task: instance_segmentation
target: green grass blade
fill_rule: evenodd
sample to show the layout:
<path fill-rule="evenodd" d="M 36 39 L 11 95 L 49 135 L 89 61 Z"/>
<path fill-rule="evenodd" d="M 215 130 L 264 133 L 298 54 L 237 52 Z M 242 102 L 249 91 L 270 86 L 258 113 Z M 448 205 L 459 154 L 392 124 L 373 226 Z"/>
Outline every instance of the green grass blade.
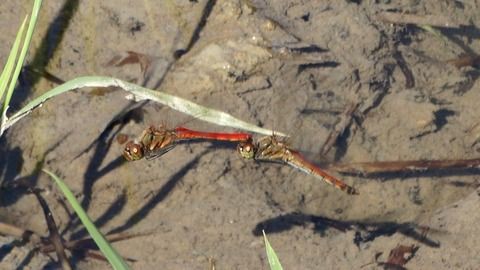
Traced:
<path fill-rule="evenodd" d="M 35 0 L 32 10 L 32 14 L 30 18 L 29 24 L 22 47 L 19 57 L 16 63 L 15 70 L 11 78 L 7 93 L 5 97 L 5 101 L 2 113 L 3 116 L 6 116 L 6 112 L 17 81 L 19 75 L 23 65 L 29 47 L 38 16 L 42 1 L 43 0 Z"/>
<path fill-rule="evenodd" d="M 16 79 L 12 81 L 12 73 L 15 67 L 17 57 L 19 50 L 20 43 L 22 39 L 24 32 L 28 16 L 26 16 L 17 33 L 17 35 L 10 52 L 8 59 L 0 77 L 0 101 L 3 97 L 10 81 L 14 84 L 16 83 Z M 10 97 L 6 97 L 5 100 L 2 112 L 2 116 L 5 110 L 9 103 Z"/>
<path fill-rule="evenodd" d="M 272 247 L 269 242 L 264 231 L 262 231 L 263 233 L 267 256 L 270 267 L 271 270 L 283 270 L 283 269 L 277 255 Z"/>
<path fill-rule="evenodd" d="M 430 25 L 418 25 L 419 28 L 423 29 L 423 30 L 432 34 L 437 37 L 437 38 L 441 40 L 446 44 L 449 42 L 448 38 L 444 35 L 443 35 L 441 31 L 437 29 Z"/>
<path fill-rule="evenodd" d="M 29 114 L 34 109 L 50 98 L 65 92 L 76 89 L 86 87 L 110 87 L 112 86 L 121 88 L 132 93 L 133 99 L 138 100 L 148 99 L 171 107 L 171 108 L 193 116 L 199 119 L 219 125 L 226 126 L 266 135 L 271 135 L 274 133 L 280 136 L 286 136 L 285 134 L 256 126 L 236 118 L 227 113 L 202 106 L 185 99 L 175 96 L 141 87 L 136 85 L 113 78 L 103 77 L 83 77 L 72 80 L 61 85 L 51 90 L 30 102 L 22 109 L 7 119 L 6 112 L 28 49 L 35 26 L 42 0 L 35 0 L 32 14 L 21 52 L 16 65 L 11 62 L 7 66 L 10 71 L 4 74 L 11 74 L 11 69 L 15 66 L 14 74 L 8 78 L 2 74 L 0 84 L 5 83 L 5 87 L 9 86 L 6 96 L 1 116 L 0 127 L 0 136 L 11 126 L 19 120 Z M 18 51 L 18 42 L 17 44 L 13 59 L 15 59 Z M 5 90 L 0 88 L 0 101 Z M 25 22 L 21 28 L 20 33 L 23 33 Z M 23 35 L 16 35 L 21 37 Z M 9 85 L 6 84 L 10 81 Z"/>
<path fill-rule="evenodd" d="M 111 265 L 115 269 L 129 269 L 128 265 L 124 261 L 123 259 L 106 240 L 99 230 L 95 226 L 86 213 L 82 208 L 76 199 L 74 195 L 67 186 L 61 179 L 51 172 L 45 169 L 42 170 L 49 175 L 55 181 L 57 185 L 64 194 L 69 203 L 72 207 L 86 228 L 89 234 L 95 242 L 101 251 L 105 256 Z"/>
<path fill-rule="evenodd" d="M 47 100 L 57 95 L 72 90 L 87 87 L 117 87 L 122 89 L 131 93 L 132 98 L 138 101 L 148 99 L 163 104 L 181 112 L 188 114 L 199 119 L 219 125 L 226 126 L 266 135 L 273 135 L 273 130 L 265 129 L 238 119 L 227 113 L 202 106 L 188 100 L 161 92 L 152 90 L 130 83 L 115 78 L 92 76 L 90 77 L 80 77 L 67 82 L 53 89 L 34 99 L 18 112 L 11 116 L 9 120 L 0 128 L 0 135 L 8 128 L 16 122 L 30 113 L 34 109 L 42 104 Z M 283 133 L 275 132 L 276 135 L 285 136 Z"/>

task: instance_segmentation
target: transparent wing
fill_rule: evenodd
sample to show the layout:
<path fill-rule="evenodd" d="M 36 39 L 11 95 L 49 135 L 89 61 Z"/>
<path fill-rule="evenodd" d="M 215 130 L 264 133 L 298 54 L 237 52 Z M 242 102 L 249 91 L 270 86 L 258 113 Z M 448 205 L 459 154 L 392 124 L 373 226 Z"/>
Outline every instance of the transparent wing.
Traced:
<path fill-rule="evenodd" d="M 148 160 L 152 160 L 157 158 L 165 154 L 175 147 L 177 144 L 174 143 L 160 149 L 156 149 L 151 151 L 146 151 L 145 154 L 145 158 Z"/>

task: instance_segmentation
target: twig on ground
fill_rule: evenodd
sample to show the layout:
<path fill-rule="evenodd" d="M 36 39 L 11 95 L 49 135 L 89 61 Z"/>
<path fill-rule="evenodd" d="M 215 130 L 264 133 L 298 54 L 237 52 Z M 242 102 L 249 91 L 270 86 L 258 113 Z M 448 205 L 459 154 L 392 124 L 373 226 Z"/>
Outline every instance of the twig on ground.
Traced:
<path fill-rule="evenodd" d="M 32 231 L 23 229 L 13 225 L 2 222 L 0 222 L 0 234 L 4 235 L 13 236 L 13 237 L 22 239 L 24 241 L 29 241 L 33 243 L 34 245 L 37 244 L 41 243 L 41 238 L 39 235 Z"/>
<path fill-rule="evenodd" d="M 445 61 L 448 63 L 458 68 L 460 68 L 468 66 L 476 66 L 480 65 L 480 56 L 478 55 L 463 55 L 458 58 L 453 59 Z"/>
<path fill-rule="evenodd" d="M 116 55 L 105 65 L 109 66 L 113 66 L 120 67 L 129 64 L 139 64 L 141 69 L 142 76 L 145 77 L 146 75 L 145 73 L 149 68 L 152 62 L 153 57 L 145 54 L 139 53 L 132 51 L 126 51 L 120 55 Z"/>
<path fill-rule="evenodd" d="M 467 169 L 480 168 L 480 159 L 462 159 L 458 160 L 425 160 L 403 161 L 394 161 L 372 162 L 365 162 L 342 164 L 332 164 L 328 166 L 328 169 L 341 173 L 350 174 L 360 174 L 365 175 L 400 172 L 418 172 L 436 169 Z"/>
<path fill-rule="evenodd" d="M 359 103 L 352 103 L 344 112 L 341 116 L 341 121 L 337 124 L 329 135 L 320 152 L 320 155 L 325 156 L 330 150 L 336 142 L 339 136 L 344 133 L 345 130 L 350 126 L 352 122 L 352 118 L 354 113 L 358 107 Z"/>
<path fill-rule="evenodd" d="M 43 211 L 49 232 L 48 238 L 54 247 L 58 257 L 58 259 L 64 270 L 73 269 L 69 263 L 65 251 L 64 241 L 58 231 L 58 228 L 48 205 L 44 198 L 40 195 L 40 191 L 31 187 L 28 191 L 35 195 Z"/>
<path fill-rule="evenodd" d="M 33 193 L 36 197 L 43 211 L 49 231 L 49 237 L 44 237 L 35 232 L 21 228 L 11 224 L 0 222 L 0 234 L 16 238 L 21 239 L 22 243 L 29 243 L 35 247 L 33 251 L 38 251 L 47 255 L 52 252 L 56 252 L 63 269 L 71 269 L 71 267 L 66 256 L 65 249 L 69 250 L 72 252 L 76 251 L 80 252 L 87 257 L 104 261 L 107 261 L 103 254 L 95 249 L 98 248 L 92 238 L 86 238 L 75 240 L 66 241 L 60 234 L 47 203 L 40 194 L 41 189 L 35 189 L 21 184 L 11 185 L 7 187 L 9 188 L 22 186 L 27 189 L 29 193 Z M 144 236 L 153 233 L 153 231 L 143 231 L 145 232 L 133 233 L 119 233 L 107 235 L 105 238 L 110 242 L 122 241 L 140 236 Z M 135 261 L 133 258 L 125 258 L 130 261 Z"/>
<path fill-rule="evenodd" d="M 393 55 L 393 58 L 396 60 L 397 64 L 404 75 L 405 77 L 405 87 L 406 89 L 410 89 L 414 87 L 415 85 L 415 81 L 413 73 L 409 67 L 403 56 L 401 52 L 397 50 Z"/>
<path fill-rule="evenodd" d="M 13 225 L 2 222 L 0 222 L 0 234 L 14 237 L 30 242 L 34 246 L 38 247 L 39 252 L 46 254 L 56 251 L 53 243 L 50 238 L 44 238 L 32 231 L 23 229 Z M 90 238 L 82 238 L 84 239 L 66 241 L 62 239 L 64 247 L 72 252 L 75 251 L 81 251 L 87 257 L 103 261 L 107 261 L 103 254 L 101 252 L 89 248 L 90 245 L 95 245 L 93 240 Z M 119 233 L 106 235 L 106 239 L 110 242 L 115 242 L 129 239 L 140 236 L 145 236 L 150 234 L 153 232 L 149 231 L 148 232 L 132 233 Z M 135 259 L 125 258 L 130 261 L 135 261 Z"/>
<path fill-rule="evenodd" d="M 438 27 L 457 28 L 468 25 L 468 23 L 460 21 L 455 20 L 451 18 L 440 15 L 422 15 L 401 13 L 389 12 L 382 12 L 376 13 L 376 19 L 387 23 L 398 24 L 428 25 Z"/>

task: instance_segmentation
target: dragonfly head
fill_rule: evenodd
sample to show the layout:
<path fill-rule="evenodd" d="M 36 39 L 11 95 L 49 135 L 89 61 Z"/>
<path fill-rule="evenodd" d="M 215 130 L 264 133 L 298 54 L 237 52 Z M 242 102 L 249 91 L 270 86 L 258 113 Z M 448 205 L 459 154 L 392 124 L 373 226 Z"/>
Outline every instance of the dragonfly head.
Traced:
<path fill-rule="evenodd" d="M 126 160 L 130 161 L 134 161 L 142 159 L 144 155 L 143 149 L 142 145 L 133 141 L 129 141 L 126 145 L 123 152 L 123 156 L 124 156 Z"/>
<path fill-rule="evenodd" d="M 249 139 L 249 140 L 241 142 L 237 145 L 237 150 L 241 156 L 245 159 L 254 159 L 256 150 L 256 148 L 251 139 Z"/>

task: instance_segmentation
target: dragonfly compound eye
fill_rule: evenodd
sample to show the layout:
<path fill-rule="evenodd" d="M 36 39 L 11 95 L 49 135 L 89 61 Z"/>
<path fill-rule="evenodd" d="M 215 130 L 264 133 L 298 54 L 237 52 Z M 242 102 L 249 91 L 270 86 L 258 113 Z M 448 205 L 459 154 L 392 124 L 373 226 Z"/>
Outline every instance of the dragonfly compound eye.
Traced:
<path fill-rule="evenodd" d="M 253 144 L 250 142 L 242 142 L 238 144 L 237 149 L 237 150 L 244 159 L 253 159 L 255 153 Z"/>
<path fill-rule="evenodd" d="M 123 152 L 123 156 L 124 156 L 126 160 L 131 161 L 142 159 L 144 155 L 143 151 L 143 147 L 139 144 L 132 141 L 131 141 L 127 143 Z"/>

